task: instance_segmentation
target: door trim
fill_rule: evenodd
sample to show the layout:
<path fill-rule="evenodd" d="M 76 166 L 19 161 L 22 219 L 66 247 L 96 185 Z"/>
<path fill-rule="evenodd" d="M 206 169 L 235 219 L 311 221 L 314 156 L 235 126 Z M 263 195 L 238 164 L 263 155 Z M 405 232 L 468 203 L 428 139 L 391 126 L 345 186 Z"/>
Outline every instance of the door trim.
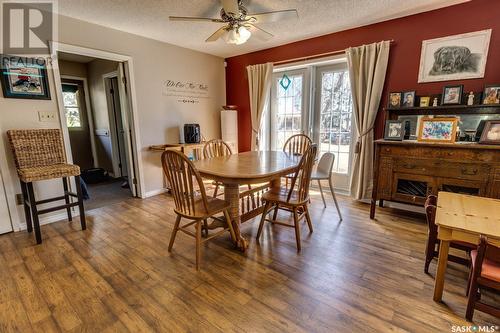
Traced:
<path fill-rule="evenodd" d="M 90 95 L 87 78 L 83 77 L 67 75 L 61 75 L 61 84 L 63 79 L 79 81 L 83 81 L 84 93 L 85 97 L 86 111 L 88 119 L 89 125 L 91 148 L 93 160 L 93 166 L 95 169 L 98 165 L 97 153 L 95 139 L 95 130 L 93 118 L 93 113 L 91 108 Z"/>
<path fill-rule="evenodd" d="M 66 153 L 68 157 L 68 161 L 72 163 L 71 150 L 69 142 L 69 132 L 65 122 L 61 120 L 65 119 L 62 95 L 61 78 L 57 58 L 57 52 L 62 52 L 87 56 L 102 59 L 126 63 L 128 68 L 126 74 L 129 84 L 128 88 L 130 92 L 129 98 L 131 123 L 130 126 L 132 133 L 132 148 L 134 157 L 133 161 L 137 183 L 137 195 L 142 198 L 145 198 L 144 183 L 143 164 L 140 144 L 141 140 L 139 124 L 139 120 L 133 61 L 133 57 L 105 51 L 62 43 L 54 41 L 50 41 L 50 47 L 53 70 L 57 100 L 59 110 L 61 129 L 62 129 Z"/>

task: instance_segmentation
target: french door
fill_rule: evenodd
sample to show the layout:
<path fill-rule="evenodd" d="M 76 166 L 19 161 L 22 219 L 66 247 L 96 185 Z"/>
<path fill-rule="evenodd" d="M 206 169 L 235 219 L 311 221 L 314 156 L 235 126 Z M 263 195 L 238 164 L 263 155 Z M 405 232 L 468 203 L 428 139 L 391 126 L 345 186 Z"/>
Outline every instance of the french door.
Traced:
<path fill-rule="evenodd" d="M 261 147 L 262 149 L 281 150 L 286 140 L 292 135 L 302 133 L 309 135 L 318 146 L 320 156 L 326 152 L 332 152 L 335 156 L 335 162 L 332 170 L 335 187 L 344 190 L 349 190 L 352 155 L 352 137 L 353 133 L 352 112 L 352 97 L 347 64 L 343 62 L 330 65 L 317 66 L 311 65 L 302 69 L 275 72 L 273 76 L 269 118 L 268 123 L 263 125 L 268 136 L 260 134 L 266 140 L 266 145 Z"/>
<path fill-rule="evenodd" d="M 274 73 L 273 78 L 271 94 L 270 145 L 271 150 L 281 151 L 285 142 L 291 135 L 307 132 L 308 124 L 308 96 L 309 81 L 307 69 Z"/>
<path fill-rule="evenodd" d="M 333 65 L 317 67 L 315 71 L 315 90 L 313 131 L 312 132 L 314 142 L 318 143 L 319 153 L 321 155 L 326 152 L 332 152 L 335 156 L 335 162 L 333 168 L 333 178 L 335 186 L 341 189 L 348 190 L 351 169 L 352 153 L 352 135 L 353 131 L 352 114 L 352 97 L 347 64 L 343 63 Z"/>

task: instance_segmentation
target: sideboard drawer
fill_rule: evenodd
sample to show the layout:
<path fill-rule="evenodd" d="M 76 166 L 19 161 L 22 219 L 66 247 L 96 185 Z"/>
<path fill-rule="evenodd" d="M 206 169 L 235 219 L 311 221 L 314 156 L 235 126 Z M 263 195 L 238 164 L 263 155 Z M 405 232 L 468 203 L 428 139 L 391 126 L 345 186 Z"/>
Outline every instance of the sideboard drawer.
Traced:
<path fill-rule="evenodd" d="M 490 167 L 482 163 L 464 163 L 445 161 L 426 159 L 410 159 L 397 159 L 394 166 L 394 171 L 413 174 L 428 175 L 439 177 L 455 178 L 473 180 L 483 180 L 488 177 Z"/>

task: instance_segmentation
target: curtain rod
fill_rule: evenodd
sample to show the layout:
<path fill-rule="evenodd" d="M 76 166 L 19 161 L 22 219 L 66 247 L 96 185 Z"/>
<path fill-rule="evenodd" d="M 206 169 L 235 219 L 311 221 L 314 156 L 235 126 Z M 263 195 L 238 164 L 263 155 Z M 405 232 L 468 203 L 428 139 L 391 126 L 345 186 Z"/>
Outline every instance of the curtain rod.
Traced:
<path fill-rule="evenodd" d="M 305 61 L 318 58 L 334 55 L 338 54 L 345 53 L 345 49 L 341 50 L 339 50 L 308 56 L 300 57 L 286 60 L 276 61 L 278 62 L 273 62 L 273 65 L 278 65 L 296 62 L 301 61 Z M 388 41 L 392 44 L 396 41 L 392 40 Z"/>

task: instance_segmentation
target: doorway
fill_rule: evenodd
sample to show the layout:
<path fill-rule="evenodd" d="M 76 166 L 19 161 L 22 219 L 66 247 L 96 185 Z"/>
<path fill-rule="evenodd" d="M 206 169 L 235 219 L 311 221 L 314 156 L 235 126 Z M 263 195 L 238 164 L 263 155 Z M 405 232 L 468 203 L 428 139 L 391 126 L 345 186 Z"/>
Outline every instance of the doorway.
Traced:
<path fill-rule="evenodd" d="M 137 196 L 135 175 L 136 171 L 136 164 L 134 160 L 132 132 L 130 126 L 133 122 L 130 113 L 130 100 L 126 84 L 124 63 L 100 58 L 62 52 L 57 53 L 59 75 L 61 78 L 59 91 L 64 112 L 62 124 L 63 130 L 67 130 L 69 144 L 66 148 L 70 153 L 73 163 L 80 166 L 84 183 L 84 192 L 88 195 L 85 204 L 87 210 L 110 205 Z"/>

